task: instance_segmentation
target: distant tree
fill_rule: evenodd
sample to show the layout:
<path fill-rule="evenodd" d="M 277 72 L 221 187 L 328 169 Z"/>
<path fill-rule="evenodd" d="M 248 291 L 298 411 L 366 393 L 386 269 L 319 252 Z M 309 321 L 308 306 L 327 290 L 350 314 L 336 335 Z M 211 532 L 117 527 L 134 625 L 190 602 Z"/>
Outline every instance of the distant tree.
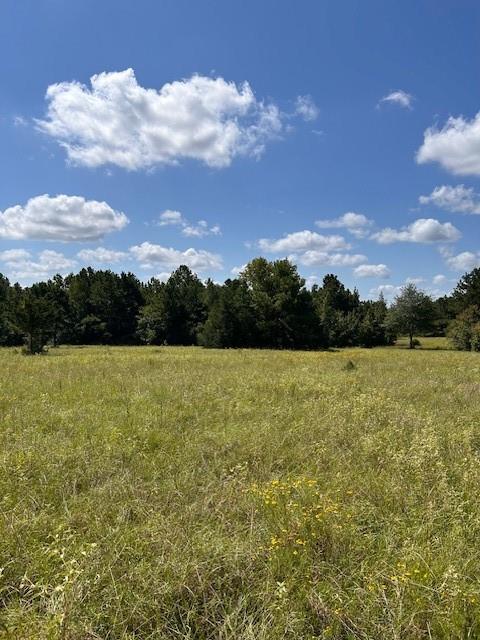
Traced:
<path fill-rule="evenodd" d="M 17 311 L 16 322 L 19 329 L 25 337 L 25 347 L 26 353 L 31 354 L 41 353 L 46 345 L 51 334 L 52 317 L 51 308 L 47 299 L 39 293 L 35 286 L 25 291 Z"/>
<path fill-rule="evenodd" d="M 16 311 L 21 290 L 17 287 L 11 287 L 8 279 L 0 273 L 0 346 L 10 346 L 22 344 L 23 338 L 15 324 Z"/>
<path fill-rule="evenodd" d="M 145 344 L 164 344 L 166 337 L 166 322 L 165 299 L 165 283 L 153 277 L 147 284 L 144 289 L 145 305 L 140 309 L 137 321 L 137 327 L 136 334 L 138 339 Z"/>
<path fill-rule="evenodd" d="M 365 347 L 370 347 L 389 344 L 392 344 L 395 336 L 388 328 L 386 323 L 387 313 L 387 306 L 382 295 L 378 301 L 366 301 L 361 303 L 361 320 L 358 326 L 356 339 L 358 345 Z"/>
<path fill-rule="evenodd" d="M 355 344 L 358 328 L 361 320 L 359 295 L 357 290 L 349 291 L 334 274 L 327 274 L 323 279 L 321 288 L 314 284 L 312 291 L 313 302 L 322 330 L 322 336 L 325 343 L 329 346 L 341 347 Z"/>
<path fill-rule="evenodd" d="M 402 288 L 401 292 L 396 298 L 388 313 L 387 321 L 389 326 L 392 330 L 407 334 L 409 338 L 409 348 L 414 349 L 414 335 L 417 334 L 431 331 L 434 325 L 435 317 L 435 312 L 432 300 L 428 295 L 421 291 L 413 284 L 409 284 Z"/>
<path fill-rule="evenodd" d="M 480 307 L 472 305 L 463 311 L 450 323 L 447 334 L 453 345 L 457 350 L 472 351 L 480 351 Z"/>
<path fill-rule="evenodd" d="M 142 286 L 136 276 L 130 273 L 117 274 L 109 270 L 97 271 L 90 268 L 81 270 L 78 274 L 69 276 L 65 281 L 65 285 L 68 291 L 69 319 L 69 335 L 70 341 L 80 343 L 128 344 L 136 341 L 137 319 L 144 302 Z"/>
<path fill-rule="evenodd" d="M 49 319 L 50 323 L 49 332 L 53 347 L 57 346 L 66 327 L 69 316 L 68 294 L 64 279 L 60 275 L 56 275 L 50 280 L 33 285 L 32 289 L 38 298 L 43 298 L 49 311 Z"/>
<path fill-rule="evenodd" d="M 250 292 L 245 282 L 237 279 L 233 280 L 228 279 L 222 287 L 218 287 L 216 295 L 210 297 L 211 302 L 206 321 L 199 333 L 199 342 L 202 346 L 220 348 L 232 347 L 234 348 L 251 346 L 257 344 L 256 327 L 256 321 Z"/>
<path fill-rule="evenodd" d="M 258 346 L 278 348 L 309 348 L 315 345 L 318 333 L 317 329 L 318 323 L 316 318 L 310 293 L 305 289 L 305 280 L 299 276 L 296 266 L 286 259 L 270 262 L 263 258 L 256 258 L 247 265 L 240 276 L 240 281 L 246 285 L 251 297 L 251 302 L 256 321 L 256 334 L 258 341 Z"/>
<path fill-rule="evenodd" d="M 480 307 L 480 268 L 475 268 L 470 272 L 465 274 L 458 283 L 453 293 L 453 300 L 455 301 L 457 313 L 459 313 L 469 307 L 476 306 Z"/>
<path fill-rule="evenodd" d="M 204 286 L 200 279 L 186 265 L 182 265 L 172 273 L 165 285 L 163 292 L 164 323 L 165 339 L 168 344 L 192 345 L 197 344 L 198 333 L 206 318 L 207 311 L 204 299 Z"/>
<path fill-rule="evenodd" d="M 445 295 L 434 300 L 433 303 L 436 317 L 434 330 L 436 335 L 445 335 L 449 324 L 456 316 L 460 306 L 453 296 Z"/>

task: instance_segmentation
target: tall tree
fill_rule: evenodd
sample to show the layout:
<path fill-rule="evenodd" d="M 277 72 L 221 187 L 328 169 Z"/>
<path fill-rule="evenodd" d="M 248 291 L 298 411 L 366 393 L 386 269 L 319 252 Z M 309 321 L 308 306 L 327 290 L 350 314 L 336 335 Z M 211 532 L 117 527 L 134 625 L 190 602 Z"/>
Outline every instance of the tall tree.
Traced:
<path fill-rule="evenodd" d="M 164 292 L 164 315 L 165 337 L 168 344 L 193 345 L 197 343 L 197 335 L 206 317 L 206 306 L 204 300 L 204 286 L 200 279 L 186 265 L 182 265 L 173 272 L 165 285 Z"/>
<path fill-rule="evenodd" d="M 471 306 L 476 306 L 480 307 L 480 268 L 475 268 L 470 272 L 465 274 L 458 283 L 453 293 L 453 298 L 456 304 L 457 309 L 457 313 L 462 311 Z"/>
<path fill-rule="evenodd" d="M 318 335 L 316 318 L 310 293 L 305 289 L 305 280 L 299 276 L 296 266 L 286 259 L 270 262 L 263 258 L 256 258 L 247 265 L 240 276 L 240 280 L 246 285 L 251 295 L 252 305 L 255 314 L 259 346 L 278 348 L 308 348 L 314 346 Z"/>
<path fill-rule="evenodd" d="M 25 349 L 28 354 L 33 354 L 42 352 L 51 335 L 52 317 L 51 306 L 38 285 L 34 285 L 24 292 L 16 314 L 16 322 L 19 329 L 25 337 Z"/>
<path fill-rule="evenodd" d="M 245 282 L 238 279 L 232 280 L 228 279 L 223 286 L 218 288 L 215 296 L 210 296 L 211 303 L 209 309 L 207 319 L 200 332 L 199 341 L 203 346 L 220 348 L 231 347 L 247 347 L 257 344 L 256 327 L 256 321 L 250 293 Z"/>
<path fill-rule="evenodd" d="M 389 326 L 400 333 L 406 333 L 409 338 L 409 348 L 413 349 L 415 345 L 414 340 L 415 334 L 431 331 L 434 325 L 435 317 L 435 312 L 432 300 L 428 295 L 421 291 L 413 284 L 409 284 L 402 288 L 401 293 L 396 297 L 392 306 L 389 311 L 388 318 Z"/>

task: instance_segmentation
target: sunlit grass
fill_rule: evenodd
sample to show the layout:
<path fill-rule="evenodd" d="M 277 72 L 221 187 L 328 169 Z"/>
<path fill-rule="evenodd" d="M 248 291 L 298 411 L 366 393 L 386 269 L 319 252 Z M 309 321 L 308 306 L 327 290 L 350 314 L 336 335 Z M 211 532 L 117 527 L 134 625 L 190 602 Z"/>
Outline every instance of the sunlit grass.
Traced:
<path fill-rule="evenodd" d="M 1 416 L 0 519 L 0 637 L 20 639 L 199 639 L 264 640 L 316 638 L 369 639 L 474 638 L 480 635 L 480 561 L 477 548 L 480 534 L 480 357 L 476 354 L 443 350 L 351 349 L 334 353 L 202 350 L 197 348 L 88 348 L 53 349 L 47 356 L 26 357 L 13 350 L 0 351 Z M 344 368 L 350 359 L 356 367 Z"/>

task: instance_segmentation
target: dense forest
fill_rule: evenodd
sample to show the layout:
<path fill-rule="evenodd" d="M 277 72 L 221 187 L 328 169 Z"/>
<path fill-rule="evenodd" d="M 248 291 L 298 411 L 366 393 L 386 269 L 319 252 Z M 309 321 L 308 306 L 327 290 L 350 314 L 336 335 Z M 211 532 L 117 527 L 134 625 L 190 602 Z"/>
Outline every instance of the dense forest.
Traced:
<path fill-rule="evenodd" d="M 433 300 L 413 285 L 407 285 L 388 309 L 385 299 L 362 301 L 356 289 L 350 292 L 335 275 L 326 274 L 321 285 L 308 290 L 295 265 L 285 259 L 272 262 L 257 257 L 249 263 L 237 278 L 226 280 L 222 286 L 210 280 L 203 282 L 187 266 L 179 266 L 165 283 L 154 278 L 144 284 L 132 273 L 117 274 L 108 270 L 83 269 L 77 274 L 61 276 L 23 288 L 0 274 L 0 346 L 25 345 L 26 352 L 39 353 L 48 345 L 71 344 L 145 344 L 200 345 L 207 347 L 234 348 L 248 347 L 286 349 L 315 349 L 350 346 L 369 347 L 392 344 L 398 334 L 409 334 L 411 347 L 415 346 L 414 335 L 450 335 L 455 348 L 480 351 L 480 269 L 475 269 L 462 277 L 451 295 Z"/>

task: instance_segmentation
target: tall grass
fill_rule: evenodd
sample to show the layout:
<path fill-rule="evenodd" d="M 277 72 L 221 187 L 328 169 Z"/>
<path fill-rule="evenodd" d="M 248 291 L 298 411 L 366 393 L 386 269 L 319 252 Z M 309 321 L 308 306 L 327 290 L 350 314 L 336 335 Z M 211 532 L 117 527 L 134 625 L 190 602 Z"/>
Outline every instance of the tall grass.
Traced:
<path fill-rule="evenodd" d="M 142 639 L 236 640 L 319 639 L 455 639 L 480 637 L 480 499 L 480 360 L 477 354 L 433 350 L 353 349 L 336 353 L 249 351 L 210 351 L 193 348 L 90 348 L 61 348 L 43 356 L 26 358 L 13 350 L 0 351 L 0 603 L 0 637 L 33 640 Z"/>

